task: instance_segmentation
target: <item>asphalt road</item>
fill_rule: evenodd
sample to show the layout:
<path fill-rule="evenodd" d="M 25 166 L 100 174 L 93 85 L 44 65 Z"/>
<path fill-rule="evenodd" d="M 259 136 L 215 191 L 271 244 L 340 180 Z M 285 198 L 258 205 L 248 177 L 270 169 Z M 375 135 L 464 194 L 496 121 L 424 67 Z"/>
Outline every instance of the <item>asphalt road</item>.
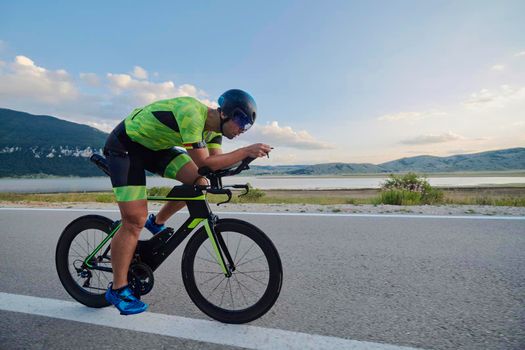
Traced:
<path fill-rule="evenodd" d="M 525 349 L 525 220 L 499 220 L 367 217 L 237 215 L 242 219 L 252 222 L 268 234 L 279 250 L 283 264 L 284 280 L 280 298 L 270 312 L 250 325 L 371 342 L 430 349 Z M 72 301 L 59 282 L 55 269 L 54 258 L 56 242 L 63 228 L 82 213 L 67 211 L 29 211 L 23 210 L 0 210 L 0 292 Z M 14 312 L 0 311 L 0 349 L 26 349 L 113 348 L 172 348 L 219 349 L 232 347 L 129 330 L 125 330 Z M 180 260 L 183 244 L 155 273 L 156 284 L 154 290 L 143 299 L 150 304 L 150 312 L 200 319 L 209 319 L 192 304 L 183 287 L 180 272 Z M 171 223 L 175 226 L 186 218 L 178 214 Z M 116 219 L 116 212 L 98 213 Z"/>

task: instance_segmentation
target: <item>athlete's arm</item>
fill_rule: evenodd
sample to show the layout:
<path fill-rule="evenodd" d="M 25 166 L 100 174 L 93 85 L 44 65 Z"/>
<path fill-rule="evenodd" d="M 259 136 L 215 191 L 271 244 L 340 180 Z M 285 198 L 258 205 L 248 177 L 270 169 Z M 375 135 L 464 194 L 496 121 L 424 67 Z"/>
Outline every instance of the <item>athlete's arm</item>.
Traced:
<path fill-rule="evenodd" d="M 223 154 L 222 149 L 220 148 L 209 148 L 208 151 L 209 151 L 209 155 L 212 156 Z"/>
<path fill-rule="evenodd" d="M 212 154 L 205 148 L 188 149 L 187 152 L 198 167 L 207 166 L 213 170 L 216 170 L 229 167 L 239 162 L 248 157 L 256 158 L 266 156 L 271 151 L 271 147 L 269 145 L 258 143 L 226 153 Z"/>

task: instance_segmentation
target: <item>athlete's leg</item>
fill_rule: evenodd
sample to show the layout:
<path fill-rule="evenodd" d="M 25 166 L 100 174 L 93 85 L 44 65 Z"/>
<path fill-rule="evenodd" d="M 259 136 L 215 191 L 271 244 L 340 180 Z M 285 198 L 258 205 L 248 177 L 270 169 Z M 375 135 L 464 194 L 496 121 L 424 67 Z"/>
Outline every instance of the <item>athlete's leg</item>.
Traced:
<path fill-rule="evenodd" d="M 148 155 L 147 150 L 131 141 L 125 134 L 124 124 L 120 123 L 109 136 L 105 146 L 105 153 L 110 171 L 112 185 L 121 214 L 122 226 L 112 239 L 111 246 L 111 256 L 113 272 L 113 289 L 117 289 L 126 285 L 129 266 L 134 254 L 141 230 L 145 222 L 147 214 L 146 187 L 146 182 L 144 166 L 144 158 Z"/>
<path fill-rule="evenodd" d="M 118 203 L 121 214 L 122 222 L 122 226 L 115 235 L 111 242 L 111 259 L 113 271 L 113 289 L 117 289 L 128 284 L 127 276 L 129 267 L 134 254 L 139 237 L 147 216 L 147 200 L 133 200 L 135 201 L 121 202 Z"/>
<path fill-rule="evenodd" d="M 155 223 L 159 225 L 163 224 L 173 215 L 180 210 L 186 206 L 186 203 L 183 201 L 171 201 L 164 204 L 155 217 Z"/>

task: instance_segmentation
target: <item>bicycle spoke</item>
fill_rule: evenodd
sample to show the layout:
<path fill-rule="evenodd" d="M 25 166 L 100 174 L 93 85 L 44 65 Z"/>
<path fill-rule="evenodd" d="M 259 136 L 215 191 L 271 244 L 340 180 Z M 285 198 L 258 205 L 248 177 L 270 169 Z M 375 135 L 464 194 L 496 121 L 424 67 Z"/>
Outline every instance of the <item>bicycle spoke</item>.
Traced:
<path fill-rule="evenodd" d="M 255 260 L 259 259 L 266 256 L 262 255 L 261 255 L 257 257 L 244 262 L 245 263 L 239 264 L 237 264 L 236 266 L 238 269 L 238 267 L 246 264 Z"/>
<path fill-rule="evenodd" d="M 223 273 L 221 272 L 204 271 L 199 271 L 195 270 L 193 271 L 196 272 L 210 274 L 216 274 L 223 275 Z"/>
<path fill-rule="evenodd" d="M 217 263 L 216 261 L 212 261 L 201 257 L 196 256 L 198 257 L 195 258 L 209 262 L 213 264 L 217 264 Z"/>
<path fill-rule="evenodd" d="M 242 260 L 248 253 L 253 247 L 254 245 L 255 247 L 256 242 L 253 242 L 249 249 L 245 252 L 243 256 L 241 258 L 240 257 L 238 262 L 239 264 Z"/>
<path fill-rule="evenodd" d="M 243 271 L 241 272 L 248 273 L 258 273 L 265 272 L 269 272 L 269 270 L 254 270 L 250 271 Z"/>
<path fill-rule="evenodd" d="M 228 279 L 228 284 L 230 292 L 230 296 L 232 301 L 232 309 L 236 309 L 235 308 L 234 300 L 231 288 L 231 279 Z"/>
<path fill-rule="evenodd" d="M 261 284 L 266 286 L 266 284 L 255 278 L 249 275 L 239 271 L 239 273 L 248 277 Z"/>
<path fill-rule="evenodd" d="M 85 252 L 85 254 L 86 258 L 89 254 L 89 253 L 85 248 L 85 247 L 80 245 L 77 241 L 74 241 L 75 244 L 81 249 Z M 71 247 L 72 249 L 72 244 Z"/>
<path fill-rule="evenodd" d="M 218 285 L 217 283 L 217 285 L 212 291 L 209 295 L 210 297 L 219 286 L 226 278 L 226 277 L 220 281 Z"/>
<path fill-rule="evenodd" d="M 243 292 L 242 289 L 242 287 L 237 278 L 235 274 L 233 276 L 239 286 L 239 289 L 244 300 L 246 305 L 248 306 L 248 301 L 247 303 L 246 297 Z"/>
<path fill-rule="evenodd" d="M 91 251 L 89 243 L 88 237 L 85 237 L 88 235 L 83 235 L 84 238 L 86 242 L 88 249 L 88 251 Z"/>
<path fill-rule="evenodd" d="M 233 259 L 234 263 L 236 260 L 237 255 L 240 245 L 241 237 L 239 237 L 239 238 L 236 250 L 235 255 Z"/>
<path fill-rule="evenodd" d="M 81 257 L 85 257 L 86 256 L 85 254 L 81 254 L 72 247 L 71 246 L 71 250 L 73 250 L 73 252 L 77 254 L 77 256 Z"/>
<path fill-rule="evenodd" d="M 208 252 L 209 256 L 213 259 L 215 259 L 215 258 L 212 253 L 208 250 L 206 246 L 204 244 L 202 245 L 204 249 Z"/>
<path fill-rule="evenodd" d="M 221 273 L 216 276 L 212 277 L 208 279 L 203 282 L 202 281 L 202 285 L 207 283 L 218 277 L 220 276 L 218 275 L 224 275 Z"/>
<path fill-rule="evenodd" d="M 259 294 L 253 291 L 246 286 L 238 280 L 238 283 L 244 287 L 245 289 L 249 291 L 253 294 L 257 296 L 259 295 Z"/>

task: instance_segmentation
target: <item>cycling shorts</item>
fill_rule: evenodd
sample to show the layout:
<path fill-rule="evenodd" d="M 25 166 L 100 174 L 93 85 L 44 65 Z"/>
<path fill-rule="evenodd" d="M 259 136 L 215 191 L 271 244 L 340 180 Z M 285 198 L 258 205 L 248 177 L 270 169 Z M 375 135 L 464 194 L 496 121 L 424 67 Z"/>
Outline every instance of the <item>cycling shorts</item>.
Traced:
<path fill-rule="evenodd" d="M 146 186 L 146 170 L 164 177 L 175 179 L 179 170 L 186 164 L 192 160 L 187 153 L 182 150 L 175 148 L 153 151 L 131 140 L 126 132 L 124 122 L 121 122 L 109 135 L 104 148 L 104 154 L 106 157 L 111 175 L 111 181 L 114 193 L 118 202 L 123 202 L 143 199 L 147 199 Z"/>

